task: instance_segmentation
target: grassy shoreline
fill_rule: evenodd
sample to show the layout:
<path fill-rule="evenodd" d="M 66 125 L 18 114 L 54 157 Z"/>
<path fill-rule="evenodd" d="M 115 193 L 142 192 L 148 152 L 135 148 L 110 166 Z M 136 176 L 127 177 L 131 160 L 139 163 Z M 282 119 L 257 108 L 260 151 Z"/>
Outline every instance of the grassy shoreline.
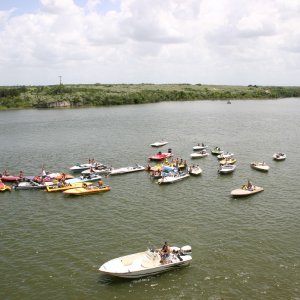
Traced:
<path fill-rule="evenodd" d="M 106 106 L 130 104 L 139 104 L 169 101 L 216 100 L 253 99 L 274 99 L 281 98 L 300 97 L 300 87 L 262 86 L 251 85 L 247 86 L 234 86 L 191 84 L 72 84 L 68 85 L 28 86 L 20 86 L 0 87 L 0 110 L 15 109 L 38 108 L 75 107 L 98 106 Z"/>

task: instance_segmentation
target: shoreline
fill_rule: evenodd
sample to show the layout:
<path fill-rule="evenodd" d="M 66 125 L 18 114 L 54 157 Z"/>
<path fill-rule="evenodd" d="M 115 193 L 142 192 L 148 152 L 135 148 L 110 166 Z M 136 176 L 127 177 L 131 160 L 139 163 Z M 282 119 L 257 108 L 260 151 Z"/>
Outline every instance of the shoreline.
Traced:
<path fill-rule="evenodd" d="M 0 111 L 18 109 L 27 109 L 72 108 L 95 107 L 140 104 L 175 101 L 227 100 L 261 100 L 300 97 L 300 87 L 264 86 L 251 85 L 245 86 L 208 85 L 196 84 L 100 84 L 75 84 L 39 86 L 28 86 L 0 87 Z"/>

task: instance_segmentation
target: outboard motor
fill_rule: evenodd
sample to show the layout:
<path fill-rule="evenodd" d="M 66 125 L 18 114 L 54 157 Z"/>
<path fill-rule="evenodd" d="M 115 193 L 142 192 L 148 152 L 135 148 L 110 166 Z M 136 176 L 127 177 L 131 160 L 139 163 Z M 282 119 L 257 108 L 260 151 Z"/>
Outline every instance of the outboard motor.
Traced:
<path fill-rule="evenodd" d="M 190 245 L 186 245 L 186 246 L 181 247 L 180 251 L 181 253 L 181 255 L 191 255 L 192 253 L 192 247 Z"/>
<path fill-rule="evenodd" d="M 170 147 L 168 150 L 168 153 L 172 153 L 172 149 Z"/>

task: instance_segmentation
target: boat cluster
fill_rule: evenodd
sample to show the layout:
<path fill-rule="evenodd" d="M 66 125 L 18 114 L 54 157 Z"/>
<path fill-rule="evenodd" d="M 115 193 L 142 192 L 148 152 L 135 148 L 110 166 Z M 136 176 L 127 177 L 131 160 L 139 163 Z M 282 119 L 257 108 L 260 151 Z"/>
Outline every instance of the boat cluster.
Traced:
<path fill-rule="evenodd" d="M 43 167 L 41 174 L 34 176 L 25 176 L 22 170 L 18 176 L 12 176 L 6 169 L 0 176 L 0 191 L 37 189 L 41 189 L 47 192 L 62 192 L 66 195 L 85 195 L 103 192 L 110 190 L 110 186 L 103 183 L 102 176 L 107 176 L 137 172 L 146 170 L 150 172 L 150 177 L 156 180 L 158 184 L 162 184 L 173 183 L 187 178 L 191 175 L 199 175 L 203 172 L 198 164 L 187 165 L 187 161 L 180 158 L 173 159 L 172 149 L 169 148 L 167 152 L 160 151 L 152 156 L 148 157 L 149 163 L 146 168 L 138 164 L 131 166 L 119 168 L 114 168 L 97 162 L 93 159 L 85 163 L 77 164 L 69 168 L 70 171 L 73 175 L 61 172 L 57 173 L 46 172 Z M 166 241 L 162 248 L 159 249 L 152 247 L 145 251 L 115 258 L 103 264 L 99 269 L 102 273 L 114 276 L 128 278 L 138 278 L 146 276 L 158 274 L 179 267 L 188 265 L 192 259 L 192 251 L 191 246 L 187 245 L 180 248 L 176 246 L 169 247 Z M 234 153 L 223 151 L 220 147 L 216 147 L 210 150 L 212 155 L 216 156 L 219 164 L 218 174 L 227 174 L 235 171 L 237 161 L 234 157 Z M 231 195 L 235 197 L 248 196 L 263 191 L 264 189 L 253 184 L 249 181 L 239 188 L 232 191 Z M 208 146 L 203 143 L 193 146 L 193 153 L 189 156 L 193 159 L 206 157 L 210 155 L 207 150 Z M 263 161 L 261 162 L 251 162 L 250 167 L 256 170 L 267 172 L 270 167 Z M 274 160 L 284 160 L 287 156 L 283 153 L 276 153 L 272 156 Z M 161 141 L 151 144 L 152 147 L 160 147 L 169 143 L 165 141 Z M 13 184 L 11 185 L 6 184 L 7 181 Z M 156 164 L 151 165 L 152 161 Z"/>
<path fill-rule="evenodd" d="M 25 176 L 23 171 L 20 171 L 19 175 L 15 176 L 8 174 L 10 173 L 6 170 L 0 175 L 0 191 L 23 190 L 36 190 L 41 189 L 50 192 L 62 192 L 67 195 L 82 195 L 99 193 L 110 190 L 110 186 L 104 184 L 102 180 L 102 176 L 114 175 L 135 172 L 145 170 L 145 167 L 139 165 L 120 168 L 116 169 L 97 162 L 93 159 L 87 163 L 77 164 L 69 168 L 72 173 L 81 173 L 77 176 L 69 174 L 63 172 L 55 173 L 46 172 L 44 168 L 43 168 L 41 173 L 35 176 Z M 7 182 L 13 184 L 11 185 L 4 184 Z M 96 185 L 92 183 L 97 182 Z"/>
<path fill-rule="evenodd" d="M 81 195 L 92 194 L 109 191 L 111 187 L 103 183 L 102 176 L 106 176 L 124 174 L 148 170 L 151 178 L 156 179 L 158 184 L 164 184 L 173 183 L 187 178 L 191 175 L 198 175 L 202 174 L 202 168 L 197 164 L 187 165 L 187 161 L 180 158 L 173 159 L 172 149 L 170 148 L 165 152 L 160 151 L 153 155 L 148 157 L 149 163 L 146 168 L 141 165 L 130 166 L 119 168 L 113 168 L 104 164 L 97 162 L 93 159 L 89 159 L 88 163 L 79 163 L 69 168 L 71 173 L 81 173 L 77 176 L 62 172 L 54 173 L 46 172 L 43 167 L 41 174 L 34 176 L 25 176 L 22 170 L 17 176 L 11 175 L 6 169 L 0 176 L 0 191 L 22 190 L 37 189 L 42 189 L 48 192 L 62 192 L 67 195 Z M 211 150 L 211 154 L 217 157 L 219 163 L 218 174 L 228 174 L 235 171 L 237 161 L 234 157 L 234 153 L 224 151 L 219 147 L 215 147 Z M 199 143 L 193 147 L 193 153 L 189 155 L 193 160 L 197 158 L 209 157 L 208 146 L 203 143 Z M 258 187 L 253 186 L 248 183 L 241 188 L 239 192 L 230 193 L 235 196 L 247 195 L 259 191 Z M 251 162 L 250 166 L 257 170 L 267 172 L 270 167 L 264 162 Z M 280 152 L 273 155 L 273 160 L 284 160 L 286 155 Z M 169 143 L 163 140 L 149 145 L 155 147 L 161 147 Z M 5 184 L 7 182 L 13 183 L 11 185 Z M 154 161 L 155 165 L 151 165 Z"/>

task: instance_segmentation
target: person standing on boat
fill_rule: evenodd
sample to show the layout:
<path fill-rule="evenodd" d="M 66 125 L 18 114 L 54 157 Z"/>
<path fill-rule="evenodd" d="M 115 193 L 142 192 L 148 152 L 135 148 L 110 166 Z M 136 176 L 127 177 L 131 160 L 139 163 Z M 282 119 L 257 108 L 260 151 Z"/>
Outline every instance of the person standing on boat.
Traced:
<path fill-rule="evenodd" d="M 24 176 L 24 172 L 21 170 L 20 169 L 19 176 L 22 180 Z"/>
<path fill-rule="evenodd" d="M 170 254 L 171 250 L 170 252 L 170 248 L 167 242 L 166 240 L 161 250 L 161 255 L 162 261 L 166 260 L 166 259 Z"/>
<path fill-rule="evenodd" d="M 253 186 L 250 180 L 248 180 L 247 187 L 248 190 L 251 191 L 253 190 Z"/>

